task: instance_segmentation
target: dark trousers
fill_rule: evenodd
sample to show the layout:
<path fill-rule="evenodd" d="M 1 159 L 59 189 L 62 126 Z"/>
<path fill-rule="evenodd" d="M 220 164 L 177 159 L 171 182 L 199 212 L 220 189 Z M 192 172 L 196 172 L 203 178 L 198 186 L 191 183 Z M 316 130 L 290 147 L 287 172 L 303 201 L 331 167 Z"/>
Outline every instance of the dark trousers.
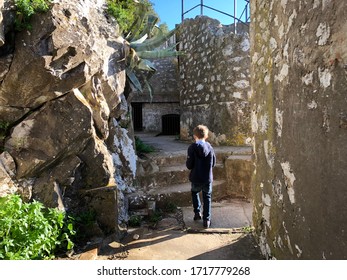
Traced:
<path fill-rule="evenodd" d="M 212 188 L 212 183 L 199 184 L 193 183 L 192 182 L 191 187 L 192 199 L 194 211 L 194 213 L 199 213 L 201 210 L 201 205 L 199 193 L 202 191 L 203 205 L 203 220 L 211 220 L 211 208 Z"/>

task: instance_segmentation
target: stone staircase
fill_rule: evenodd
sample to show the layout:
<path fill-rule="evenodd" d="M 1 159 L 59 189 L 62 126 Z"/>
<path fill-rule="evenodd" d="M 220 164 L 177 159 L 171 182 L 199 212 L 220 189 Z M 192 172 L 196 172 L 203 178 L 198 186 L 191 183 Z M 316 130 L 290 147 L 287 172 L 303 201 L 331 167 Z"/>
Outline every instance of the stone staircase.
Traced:
<path fill-rule="evenodd" d="M 145 215 L 155 200 L 155 207 L 164 209 L 170 205 L 174 205 L 179 207 L 190 206 L 192 205 L 190 188 L 191 186 L 188 178 L 189 172 L 185 165 L 186 157 L 186 145 L 179 151 L 171 152 L 167 151 L 163 151 L 147 155 L 145 159 L 139 160 L 137 182 L 137 191 L 129 196 L 129 213 L 137 213 L 141 212 Z M 234 198 L 250 199 L 250 183 L 253 170 L 253 166 L 250 147 L 215 147 L 217 163 L 213 170 L 214 176 L 213 193 L 212 202 L 217 202 Z"/>

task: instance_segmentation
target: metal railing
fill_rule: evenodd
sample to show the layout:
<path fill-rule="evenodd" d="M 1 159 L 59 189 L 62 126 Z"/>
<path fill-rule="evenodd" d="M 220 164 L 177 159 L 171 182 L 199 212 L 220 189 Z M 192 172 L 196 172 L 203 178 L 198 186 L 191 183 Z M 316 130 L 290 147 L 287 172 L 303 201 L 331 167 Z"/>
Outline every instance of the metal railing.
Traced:
<path fill-rule="evenodd" d="M 234 2 L 234 15 L 225 12 L 206 5 L 204 5 L 204 1 L 200 0 L 200 3 L 186 11 L 184 9 L 184 0 L 182 0 L 181 5 L 182 8 L 181 19 L 183 21 L 185 15 L 195 9 L 200 7 L 200 15 L 204 15 L 204 8 L 206 8 L 225 15 L 230 17 L 234 19 L 235 31 L 236 29 L 236 23 L 240 23 L 248 25 L 250 21 L 250 15 L 249 11 L 250 5 L 250 0 L 233 0 Z M 237 3 L 244 2 L 244 8 L 240 16 L 237 16 Z"/>

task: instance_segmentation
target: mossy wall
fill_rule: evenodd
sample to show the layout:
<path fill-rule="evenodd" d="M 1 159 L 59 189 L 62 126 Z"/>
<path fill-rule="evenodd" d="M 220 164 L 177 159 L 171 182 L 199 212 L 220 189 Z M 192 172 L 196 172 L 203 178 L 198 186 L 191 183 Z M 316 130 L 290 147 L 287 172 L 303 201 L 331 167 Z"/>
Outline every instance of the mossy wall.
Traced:
<path fill-rule="evenodd" d="M 347 259 L 346 235 L 347 221 L 347 168 L 346 124 L 347 108 L 346 88 L 347 84 L 346 66 L 347 62 L 347 2 L 343 0 L 322 0 L 277 1 L 260 0 L 251 2 L 251 75 L 252 97 L 251 119 L 256 170 L 252 182 L 254 205 L 254 222 L 263 254 L 269 258 L 282 259 Z"/>

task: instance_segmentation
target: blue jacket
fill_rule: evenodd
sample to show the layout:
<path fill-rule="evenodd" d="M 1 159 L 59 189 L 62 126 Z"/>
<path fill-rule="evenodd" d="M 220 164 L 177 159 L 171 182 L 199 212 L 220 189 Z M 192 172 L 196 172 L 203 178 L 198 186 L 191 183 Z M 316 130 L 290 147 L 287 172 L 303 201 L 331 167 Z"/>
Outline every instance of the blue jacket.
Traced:
<path fill-rule="evenodd" d="M 212 169 L 216 163 L 216 157 L 213 149 L 209 142 L 201 141 L 197 141 L 188 147 L 187 155 L 186 166 L 190 170 L 189 180 L 193 183 L 209 183 L 213 182 L 213 174 Z"/>

